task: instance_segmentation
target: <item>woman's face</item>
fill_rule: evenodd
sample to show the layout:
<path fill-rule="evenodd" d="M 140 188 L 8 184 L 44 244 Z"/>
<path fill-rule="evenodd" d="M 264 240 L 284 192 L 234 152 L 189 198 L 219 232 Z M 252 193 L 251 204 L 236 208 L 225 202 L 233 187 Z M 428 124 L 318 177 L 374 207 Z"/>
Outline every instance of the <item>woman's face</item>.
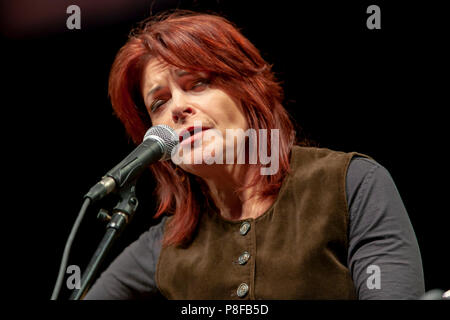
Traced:
<path fill-rule="evenodd" d="M 188 72 L 166 64 L 156 59 L 152 59 L 144 70 L 142 86 L 142 95 L 153 125 L 165 124 L 173 128 L 180 137 L 178 165 L 186 170 L 195 174 L 209 163 L 213 162 L 217 163 L 220 157 L 225 164 L 225 150 L 233 149 L 236 156 L 238 145 L 235 146 L 235 139 L 226 139 L 227 129 L 241 129 L 245 131 L 249 128 L 243 112 L 238 102 L 222 90 L 210 83 L 210 76 L 204 72 Z"/>

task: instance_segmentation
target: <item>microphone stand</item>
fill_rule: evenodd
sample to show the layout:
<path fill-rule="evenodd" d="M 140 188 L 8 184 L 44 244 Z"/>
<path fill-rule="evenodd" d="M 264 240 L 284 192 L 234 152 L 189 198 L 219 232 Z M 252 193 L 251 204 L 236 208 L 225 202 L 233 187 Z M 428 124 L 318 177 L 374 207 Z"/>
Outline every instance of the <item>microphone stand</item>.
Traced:
<path fill-rule="evenodd" d="M 138 201 L 135 194 L 135 186 L 136 182 L 135 181 L 119 190 L 120 199 L 116 206 L 114 207 L 112 216 L 108 215 L 102 208 L 97 217 L 109 222 L 106 227 L 106 232 L 89 263 L 81 279 L 80 288 L 75 290 L 70 297 L 70 300 L 81 300 L 87 292 L 102 262 L 113 243 L 123 230 L 126 225 L 132 218 L 138 206 Z"/>

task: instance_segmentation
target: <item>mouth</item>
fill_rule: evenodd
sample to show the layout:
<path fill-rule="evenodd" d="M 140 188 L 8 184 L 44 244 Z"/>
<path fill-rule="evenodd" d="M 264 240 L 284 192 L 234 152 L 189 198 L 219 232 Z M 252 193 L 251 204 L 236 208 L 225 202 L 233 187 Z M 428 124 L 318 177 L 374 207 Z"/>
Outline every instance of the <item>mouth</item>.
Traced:
<path fill-rule="evenodd" d="M 185 144 L 191 142 L 193 142 L 196 137 L 200 136 L 203 132 L 208 130 L 212 128 L 208 127 L 200 126 L 190 126 L 185 129 L 181 130 L 179 134 L 179 138 L 180 144 Z"/>

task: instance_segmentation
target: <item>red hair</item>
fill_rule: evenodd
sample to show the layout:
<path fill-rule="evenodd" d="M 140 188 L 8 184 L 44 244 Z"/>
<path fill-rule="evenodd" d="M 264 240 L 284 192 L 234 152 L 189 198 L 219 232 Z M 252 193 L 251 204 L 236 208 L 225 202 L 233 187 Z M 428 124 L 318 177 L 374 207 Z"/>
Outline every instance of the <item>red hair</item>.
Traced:
<path fill-rule="evenodd" d="M 293 124 L 288 114 L 282 105 L 283 91 L 280 85 L 276 80 L 270 66 L 264 61 L 259 52 L 239 31 L 236 27 L 223 17 L 186 11 L 177 11 L 173 13 L 166 13 L 144 21 L 141 26 L 133 30 L 127 42 L 118 53 L 112 67 L 109 80 L 109 93 L 115 113 L 123 123 L 129 135 L 136 144 L 141 142 L 146 131 L 151 125 L 150 117 L 146 111 L 141 94 L 141 87 L 143 71 L 150 59 L 159 58 L 169 64 L 185 70 L 209 72 L 213 77 L 214 84 L 241 103 L 249 128 L 260 129 L 279 129 L 279 171 L 273 175 L 261 175 L 256 171 L 253 179 L 248 185 L 242 186 L 239 190 L 255 186 L 264 186 L 254 195 L 261 197 L 274 197 L 278 193 L 282 182 L 290 168 L 289 163 L 290 151 L 295 141 L 295 133 Z M 172 162 L 166 161 L 150 166 L 157 182 L 157 193 L 159 204 L 155 218 L 166 212 L 174 215 L 166 229 L 163 245 L 179 244 L 189 239 L 195 230 L 200 212 L 214 206 L 207 189 L 200 178 L 176 168 Z M 269 153 L 271 144 L 270 135 L 267 140 Z"/>

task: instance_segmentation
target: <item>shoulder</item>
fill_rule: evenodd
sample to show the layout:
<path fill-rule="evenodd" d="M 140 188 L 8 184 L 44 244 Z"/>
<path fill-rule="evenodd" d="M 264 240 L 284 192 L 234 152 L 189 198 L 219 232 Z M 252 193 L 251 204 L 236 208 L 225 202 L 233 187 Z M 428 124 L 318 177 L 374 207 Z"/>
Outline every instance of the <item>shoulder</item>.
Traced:
<path fill-rule="evenodd" d="M 365 179 L 369 179 L 375 175 L 379 176 L 382 175 L 389 175 L 388 171 L 376 161 L 373 159 L 356 156 L 351 159 L 348 167 L 347 174 L 347 187 L 355 187 L 362 183 Z"/>
<path fill-rule="evenodd" d="M 298 158 L 302 158 L 314 160 L 325 159 L 330 159 L 338 157 L 343 156 L 350 153 L 334 150 L 326 148 L 318 147 L 309 147 L 294 145 L 292 148 L 292 159 Z"/>
<path fill-rule="evenodd" d="M 118 261 L 127 264 L 131 263 L 136 264 L 142 266 L 148 267 L 149 262 L 150 260 L 152 265 L 158 258 L 160 253 L 164 231 L 164 226 L 167 218 L 165 215 L 161 220 L 154 225 L 150 227 L 147 231 L 141 234 L 138 239 L 137 239 L 126 248 L 119 257 Z"/>
<path fill-rule="evenodd" d="M 149 230 L 145 233 L 147 234 L 154 237 L 157 236 L 161 236 L 164 232 L 164 230 L 167 219 L 169 219 L 169 216 L 166 216 L 166 215 L 162 217 L 159 222 L 149 228 Z"/>
<path fill-rule="evenodd" d="M 366 158 L 370 160 L 369 156 L 356 152 L 349 152 L 337 151 L 326 148 L 310 147 L 303 147 L 295 145 L 291 151 L 291 170 L 295 172 L 304 172 L 311 175 L 313 172 L 322 173 L 330 173 L 335 172 L 341 179 L 345 177 L 348 168 L 353 159 L 359 158 L 362 159 Z"/>
<path fill-rule="evenodd" d="M 346 179 L 346 189 L 349 205 L 353 204 L 359 200 L 364 194 L 368 195 L 370 194 L 379 196 L 392 194 L 393 191 L 397 191 L 392 177 L 389 171 L 383 166 L 372 158 L 367 158 L 356 156 L 350 161 L 347 172 Z"/>
<path fill-rule="evenodd" d="M 306 164 L 310 163 L 315 164 L 330 164 L 330 162 L 342 162 L 346 165 L 353 157 L 361 157 L 370 158 L 369 156 L 356 152 L 347 152 L 334 150 L 326 148 L 312 147 L 306 147 L 294 145 L 291 151 L 291 163 L 295 165 Z"/>
<path fill-rule="evenodd" d="M 351 159 L 348 170 L 348 175 L 349 177 L 360 176 L 364 176 L 368 174 L 369 173 L 377 171 L 387 173 L 387 169 L 386 169 L 374 159 L 358 156 L 356 156 Z"/>
<path fill-rule="evenodd" d="M 144 232 L 137 240 L 134 245 L 142 249 L 147 248 L 145 249 L 151 248 L 153 249 L 158 248 L 158 251 L 161 245 L 164 233 L 165 226 L 168 216 L 164 216 L 157 223 L 150 227 L 148 231 Z"/>

